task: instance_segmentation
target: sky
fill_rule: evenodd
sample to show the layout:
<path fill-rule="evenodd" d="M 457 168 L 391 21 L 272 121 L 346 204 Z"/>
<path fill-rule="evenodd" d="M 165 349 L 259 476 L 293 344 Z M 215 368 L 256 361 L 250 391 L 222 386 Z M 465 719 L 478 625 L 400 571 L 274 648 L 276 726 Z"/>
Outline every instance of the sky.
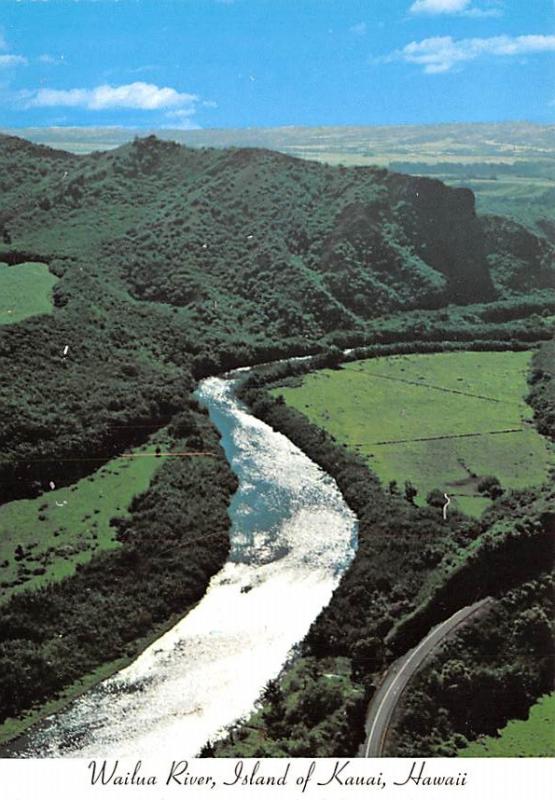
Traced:
<path fill-rule="evenodd" d="M 111 125 L 152 128 L 233 128 L 293 125 L 374 125 L 523 120 L 555 123 L 555 0 L 0 0 L 0 127 Z"/>

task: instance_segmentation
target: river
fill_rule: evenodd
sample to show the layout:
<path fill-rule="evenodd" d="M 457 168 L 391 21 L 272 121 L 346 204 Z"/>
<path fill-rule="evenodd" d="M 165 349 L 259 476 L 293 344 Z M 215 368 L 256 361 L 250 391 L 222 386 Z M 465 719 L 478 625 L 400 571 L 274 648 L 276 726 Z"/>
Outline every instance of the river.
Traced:
<path fill-rule="evenodd" d="M 76 699 L 70 705 L 29 731 L 13 754 L 30 757 L 110 757 L 164 756 L 177 749 L 180 757 L 195 756 L 206 742 L 221 736 L 226 726 L 252 711 L 267 681 L 276 676 L 321 609 L 327 604 L 341 576 L 353 558 L 356 545 L 356 519 L 344 501 L 334 481 L 287 439 L 253 416 L 234 396 L 238 377 L 207 379 L 201 382 L 196 394 L 218 429 L 227 458 L 240 483 L 231 503 L 231 550 L 225 566 L 212 579 L 203 598 L 191 612 L 141 654 L 132 664 Z"/>

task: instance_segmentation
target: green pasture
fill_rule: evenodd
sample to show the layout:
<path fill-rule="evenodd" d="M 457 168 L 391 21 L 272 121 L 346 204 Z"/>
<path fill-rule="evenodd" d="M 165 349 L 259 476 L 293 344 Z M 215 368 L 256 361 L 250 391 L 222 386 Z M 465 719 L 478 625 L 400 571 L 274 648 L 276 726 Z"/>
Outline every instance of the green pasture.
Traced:
<path fill-rule="evenodd" d="M 458 757 L 555 757 L 555 692 L 542 698 L 530 709 L 528 720 L 514 720 L 508 723 L 499 733 L 497 737 L 482 737 L 458 752 Z"/>
<path fill-rule="evenodd" d="M 542 483 L 546 478 L 551 460 L 549 446 L 533 427 L 531 410 L 525 401 L 530 352 L 457 352 L 427 355 L 393 356 L 349 363 L 338 370 L 328 369 L 306 375 L 301 386 L 273 389 L 273 395 L 282 395 L 287 403 L 305 414 L 313 422 L 329 431 L 336 439 L 364 456 L 385 485 L 396 480 L 401 491 L 406 480 L 418 488 L 417 502 L 424 503 L 427 493 L 436 487 L 448 493 L 455 506 L 470 514 L 479 515 L 489 502 L 476 491 L 479 478 L 488 475 L 496 475 L 504 488 L 521 488 Z"/>
<path fill-rule="evenodd" d="M 110 518 L 124 516 L 133 497 L 146 490 L 154 473 L 164 458 L 155 456 L 155 444 L 160 438 L 153 437 L 147 444 L 130 452 L 133 457 L 123 456 L 113 459 L 90 476 L 82 479 L 70 487 L 56 488 L 34 499 L 14 501 L 0 507 L 0 604 L 20 590 L 37 588 L 51 581 L 60 580 L 74 572 L 77 564 L 86 562 L 97 552 L 118 547 L 114 528 L 110 526 Z"/>
<path fill-rule="evenodd" d="M 8 324 L 18 322 L 28 317 L 51 312 L 53 308 L 52 289 L 58 279 L 50 273 L 46 264 L 37 262 L 28 262 L 11 266 L 0 262 L 0 324 Z"/>

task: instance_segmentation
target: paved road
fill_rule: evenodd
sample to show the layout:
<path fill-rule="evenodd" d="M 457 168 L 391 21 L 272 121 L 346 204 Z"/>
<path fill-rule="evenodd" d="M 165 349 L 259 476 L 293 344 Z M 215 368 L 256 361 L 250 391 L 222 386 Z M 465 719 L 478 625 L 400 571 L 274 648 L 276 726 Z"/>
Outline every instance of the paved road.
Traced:
<path fill-rule="evenodd" d="M 366 722 L 366 738 L 363 748 L 363 757 L 381 757 L 388 728 L 398 702 L 406 686 L 427 657 L 453 630 L 479 610 L 492 603 L 492 599 L 488 597 L 461 609 L 431 630 L 429 634 L 413 649 L 393 663 L 389 669 L 382 683 L 369 704 Z"/>

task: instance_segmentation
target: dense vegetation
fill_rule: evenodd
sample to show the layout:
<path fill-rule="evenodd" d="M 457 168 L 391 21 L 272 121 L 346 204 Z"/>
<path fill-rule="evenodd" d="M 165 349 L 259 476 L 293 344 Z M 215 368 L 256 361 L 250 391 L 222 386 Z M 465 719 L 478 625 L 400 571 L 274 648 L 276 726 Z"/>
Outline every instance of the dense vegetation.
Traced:
<path fill-rule="evenodd" d="M 555 360 L 555 339 L 540 348 L 534 357 L 532 373 L 530 377 L 531 391 L 527 400 L 533 408 L 537 427 L 542 434 L 555 442 L 555 382 L 553 375 Z"/>
<path fill-rule="evenodd" d="M 227 554 L 227 503 L 234 484 L 209 424 L 189 403 L 195 379 L 231 366 L 350 345 L 410 347 L 416 338 L 433 352 L 447 339 L 483 347 L 490 340 L 518 349 L 548 337 L 554 295 L 550 287 L 553 247 L 517 226 L 476 217 L 472 192 L 449 189 L 436 180 L 406 177 L 375 168 L 334 168 L 263 150 L 193 150 L 149 137 L 112 151 L 79 157 L 3 135 L 0 139 L 0 260 L 11 271 L 30 261 L 44 262 L 55 279 L 52 313 L 31 317 L 0 328 L 0 370 L 9 378 L 0 389 L 0 503 L 42 495 L 53 480 L 58 488 L 74 483 L 166 424 L 175 443 L 215 452 L 215 458 L 169 459 L 160 467 L 149 489 L 131 504 L 131 518 L 117 521 L 121 547 L 96 555 L 71 576 L 33 592 L 23 592 L 4 605 L 0 627 L 0 718 L 52 696 L 102 663 L 136 651 L 138 639 L 197 601 Z M 474 523 L 453 515 L 447 536 L 436 508 L 415 509 L 401 497 L 386 497 L 362 463 L 345 453 L 344 493 L 355 508 L 355 488 L 360 489 L 361 546 L 359 556 L 337 598 L 309 636 L 320 668 L 329 646 L 334 657 L 382 658 L 379 642 L 396 618 L 413 609 L 418 586 L 448 552 L 479 535 Z M 337 450 L 314 430 L 304 444 L 335 473 Z M 380 574 L 373 568 L 375 542 L 383 540 L 391 550 L 380 560 Z M 365 605 L 367 594 L 380 627 L 367 629 Z M 399 534 L 414 541 L 413 560 L 403 553 Z M 341 627 L 347 604 L 358 608 L 348 627 Z M 326 732 L 328 754 L 337 732 Z M 292 421 L 292 435 L 303 427 L 299 417 Z"/>
<path fill-rule="evenodd" d="M 504 594 L 496 605 L 485 616 L 463 628 L 451 639 L 447 641 L 428 667 L 418 675 L 405 696 L 403 709 L 394 730 L 389 752 L 399 756 L 412 756 L 415 751 L 424 756 L 453 756 L 479 733 L 493 735 L 511 719 L 526 719 L 530 707 L 538 697 L 553 689 L 553 646 L 550 627 L 553 616 L 553 575 L 541 572 L 537 577 Z"/>
<path fill-rule="evenodd" d="M 8 423 L 2 430 L 1 496 L 4 500 L 36 494 L 55 469 L 60 482 L 69 483 L 86 472 L 84 458 L 106 461 L 124 445 L 144 440 L 145 432 L 167 422 L 191 387 L 191 371 L 197 377 L 234 365 L 316 350 L 325 344 L 490 338 L 536 341 L 548 335 L 546 321 L 555 300 L 546 288 L 553 251 L 546 242 L 521 231 L 523 246 L 511 257 L 516 234 L 500 225 L 494 241 L 500 252 L 488 250 L 492 225 L 475 217 L 471 192 L 447 189 L 440 182 L 402 176 L 371 168 L 344 169 L 300 161 L 279 154 L 256 150 L 196 151 L 148 138 L 111 152 L 79 157 L 1 136 L 2 191 L 0 229 L 5 245 L 0 257 L 15 270 L 20 262 L 40 258 L 57 278 L 54 315 L 36 317 L 3 329 L 0 341 L 0 367 L 14 378 L 2 389 L 1 408 Z M 402 308 L 440 306 L 459 301 L 475 303 L 464 312 L 453 306 L 381 323 L 380 315 Z M 497 297 L 493 310 L 474 304 Z M 497 257 L 494 280 L 488 262 Z"/>

